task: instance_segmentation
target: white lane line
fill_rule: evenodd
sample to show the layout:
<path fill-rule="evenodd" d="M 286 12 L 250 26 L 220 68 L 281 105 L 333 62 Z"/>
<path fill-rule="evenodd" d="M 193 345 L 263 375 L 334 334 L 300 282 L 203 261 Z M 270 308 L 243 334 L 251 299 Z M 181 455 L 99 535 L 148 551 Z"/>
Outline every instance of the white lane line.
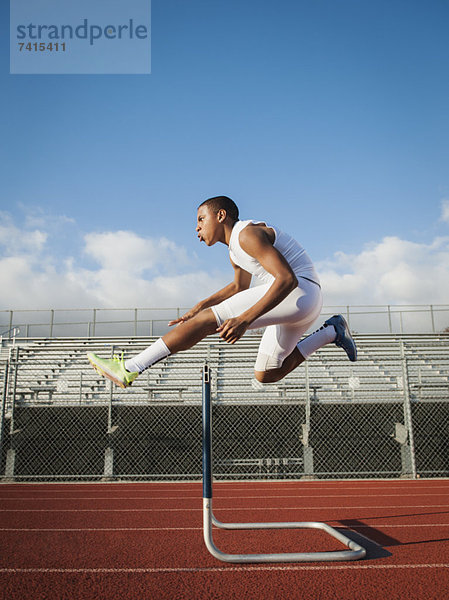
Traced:
<path fill-rule="evenodd" d="M 202 527 L 127 527 L 113 528 L 108 528 L 0 528 L 0 532 L 113 532 L 118 531 L 122 532 L 141 531 L 193 531 L 202 530 Z M 371 529 L 379 529 L 390 528 L 394 529 L 401 528 L 419 528 L 423 529 L 429 527 L 438 527 L 442 528 L 449 527 L 449 523 L 415 524 L 381 524 L 373 523 L 372 525 L 368 524 L 354 524 L 353 526 L 341 525 L 338 521 L 330 520 L 329 522 L 335 528 L 348 530 Z"/>
<path fill-rule="evenodd" d="M 310 565 L 274 566 L 263 565 L 259 566 L 219 567 L 171 567 L 135 568 L 20 568 L 8 567 L 0 568 L 1 573 L 23 574 L 30 573 L 85 574 L 101 574 L 105 573 L 118 574 L 124 573 L 145 574 L 170 573 L 231 572 L 264 571 L 324 571 L 347 570 L 378 570 L 401 569 L 449 569 L 449 563 L 415 563 L 395 565 L 383 564 L 378 565 L 370 564 L 339 565 L 315 566 Z"/>
<path fill-rule="evenodd" d="M 217 511 L 221 512 L 228 511 L 236 512 L 243 511 L 270 511 L 303 510 L 311 511 L 314 510 L 326 511 L 337 510 L 356 510 L 375 509 L 379 510 L 390 509 L 402 510 L 403 509 L 418 509 L 449 508 L 448 504 L 438 505 L 384 505 L 379 504 L 372 506 L 361 506 L 363 505 L 349 506 L 345 505 L 340 507 L 332 506 L 306 506 L 286 507 L 282 506 L 270 507 L 233 507 L 229 508 L 215 507 Z M 32 508 L 28 509 L 0 509 L 0 513 L 47 512 L 55 513 L 78 512 L 91 512 L 95 513 L 106 512 L 184 512 L 202 512 L 203 508 L 195 508 L 185 507 L 183 508 L 119 508 L 115 509 L 111 508 L 106 509 L 102 508 L 93 508 L 83 509 L 79 508 L 67 509 L 36 509 Z"/>
<path fill-rule="evenodd" d="M 113 501 L 118 500 L 122 501 L 137 500 L 174 500 L 178 501 L 189 500 L 196 500 L 201 497 L 197 494 L 190 496 L 161 496 L 155 497 L 149 496 L 145 497 L 141 496 L 135 497 L 126 496 L 120 497 L 113 496 L 103 497 L 98 496 L 84 497 L 24 497 L 0 497 L 0 500 L 23 501 L 27 500 L 34 501 L 68 501 L 95 500 L 93 501 L 104 500 Z M 337 494 L 303 495 L 299 494 L 266 495 L 222 495 L 215 494 L 214 497 L 221 500 L 246 499 L 259 499 L 263 500 L 267 498 L 298 498 L 298 496 L 304 499 L 329 498 L 364 498 L 367 494 Z M 409 493 L 406 497 L 414 497 L 445 496 L 442 493 Z M 382 498 L 393 497 L 403 497 L 405 494 L 387 494 L 379 493 L 378 497 Z"/>

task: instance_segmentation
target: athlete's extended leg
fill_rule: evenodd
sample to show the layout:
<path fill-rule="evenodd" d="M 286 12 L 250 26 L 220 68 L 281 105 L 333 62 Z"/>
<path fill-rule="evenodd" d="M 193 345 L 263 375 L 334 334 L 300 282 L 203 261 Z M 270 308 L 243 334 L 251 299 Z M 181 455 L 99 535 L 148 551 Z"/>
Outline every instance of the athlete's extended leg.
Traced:
<path fill-rule="evenodd" d="M 217 327 L 216 318 L 211 309 L 205 309 L 192 318 L 179 325 L 136 356 L 125 361 L 116 356 L 112 359 L 103 359 L 92 353 L 87 354 L 89 360 L 98 373 L 110 379 L 122 388 L 130 386 L 138 374 L 165 357 L 191 347 L 207 336 L 215 332 Z"/>
<path fill-rule="evenodd" d="M 204 338 L 216 332 L 217 326 L 216 318 L 212 310 L 210 308 L 203 310 L 194 317 L 178 325 L 162 337 L 162 338 L 172 354 L 189 349 Z"/>
<path fill-rule="evenodd" d="M 181 323 L 158 340 L 152 345 L 136 356 L 124 362 L 128 371 L 136 371 L 140 373 L 147 369 L 153 364 L 169 355 L 185 350 L 189 349 L 205 337 L 215 332 L 217 327 L 217 323 L 214 315 L 211 309 L 205 309 L 190 319 Z"/>

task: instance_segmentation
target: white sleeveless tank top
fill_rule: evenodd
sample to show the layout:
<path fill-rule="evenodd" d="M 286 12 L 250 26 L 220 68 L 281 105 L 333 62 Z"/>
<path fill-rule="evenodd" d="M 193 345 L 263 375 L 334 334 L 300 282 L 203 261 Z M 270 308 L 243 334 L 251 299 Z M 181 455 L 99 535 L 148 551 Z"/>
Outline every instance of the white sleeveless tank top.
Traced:
<path fill-rule="evenodd" d="M 293 238 L 289 235 L 281 231 L 277 228 L 262 221 L 247 220 L 236 222 L 232 230 L 229 245 L 230 258 L 236 265 L 255 276 L 265 283 L 271 283 L 274 279 L 255 258 L 252 257 L 241 248 L 239 240 L 239 233 L 249 224 L 263 224 L 272 229 L 275 234 L 275 240 L 273 245 L 284 257 L 287 261 L 297 277 L 303 277 L 312 281 L 319 285 L 320 281 L 312 262 L 302 246 Z"/>

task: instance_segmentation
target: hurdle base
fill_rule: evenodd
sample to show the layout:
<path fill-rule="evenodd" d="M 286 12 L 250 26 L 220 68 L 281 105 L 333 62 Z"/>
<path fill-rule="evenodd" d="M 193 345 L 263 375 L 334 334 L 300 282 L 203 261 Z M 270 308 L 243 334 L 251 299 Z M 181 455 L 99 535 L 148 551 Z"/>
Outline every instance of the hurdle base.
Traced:
<path fill-rule="evenodd" d="M 205 544 L 211 554 L 220 561 L 235 563 L 260 563 L 283 562 L 312 562 L 357 560 L 366 557 L 366 549 L 361 546 L 329 525 L 319 522 L 278 522 L 256 523 L 222 523 L 214 517 L 212 506 L 212 498 L 203 498 L 203 530 Z M 212 532 L 212 525 L 227 530 L 262 529 L 321 529 L 344 544 L 349 550 L 301 553 L 244 554 L 227 554 L 218 549 L 214 544 Z"/>

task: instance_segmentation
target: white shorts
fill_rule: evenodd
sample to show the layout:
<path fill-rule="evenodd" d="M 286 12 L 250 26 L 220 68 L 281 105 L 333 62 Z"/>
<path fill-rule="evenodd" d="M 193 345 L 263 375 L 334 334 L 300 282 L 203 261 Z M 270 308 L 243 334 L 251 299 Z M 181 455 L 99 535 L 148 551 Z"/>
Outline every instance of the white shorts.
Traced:
<path fill-rule="evenodd" d="M 260 344 L 255 366 L 255 371 L 265 371 L 280 367 L 285 359 L 293 350 L 303 335 L 319 316 L 322 306 L 322 293 L 319 285 L 303 278 L 298 278 L 298 287 L 294 290 L 278 305 L 268 312 L 257 319 L 250 325 L 250 329 L 266 327 Z M 218 326 L 228 319 L 239 316 L 263 297 L 272 284 L 270 283 L 250 288 L 238 293 L 217 305 L 210 308 L 215 314 Z"/>

